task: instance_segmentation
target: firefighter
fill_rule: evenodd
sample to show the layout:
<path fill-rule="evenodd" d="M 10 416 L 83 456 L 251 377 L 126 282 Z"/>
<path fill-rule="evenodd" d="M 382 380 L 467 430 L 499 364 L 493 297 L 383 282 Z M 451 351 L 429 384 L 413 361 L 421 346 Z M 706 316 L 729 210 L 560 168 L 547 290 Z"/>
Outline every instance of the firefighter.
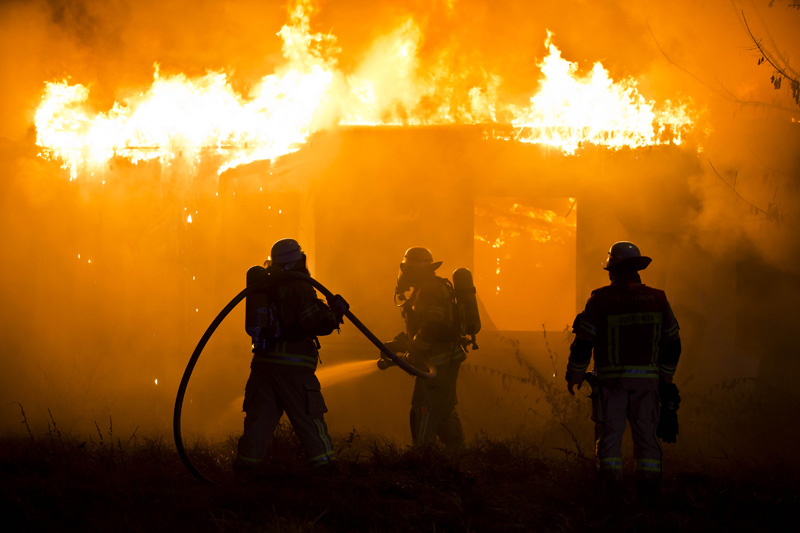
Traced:
<path fill-rule="evenodd" d="M 319 343 L 317 337 L 330 334 L 339 327 L 347 304 L 339 296 L 329 306 L 318 298 L 312 286 L 298 279 L 280 283 L 268 292 L 276 308 L 277 326 L 272 331 L 253 338 L 253 356 L 250 375 L 246 385 L 243 407 L 245 414 L 243 434 L 239 440 L 237 457 L 234 463 L 234 473 L 250 473 L 264 460 L 274 431 L 285 412 L 312 465 L 329 465 L 336 457 L 323 415 L 327 410 L 315 372 L 319 356 Z M 295 271 L 307 274 L 306 256 L 295 239 L 281 239 L 273 245 L 268 263 L 273 272 Z"/>
<path fill-rule="evenodd" d="M 678 325 L 664 292 L 642 284 L 639 273 L 650 264 L 651 258 L 642 255 L 633 243 L 622 241 L 612 245 L 605 268 L 608 272 L 611 283 L 592 292 L 584 310 L 578 314 L 573 324 L 574 340 L 571 346 L 566 375 L 568 392 L 574 395 L 574 387 L 580 388 L 590 361 L 594 356 L 593 387 L 593 419 L 595 423 L 596 453 L 601 487 L 613 498 L 622 498 L 622 462 L 621 443 L 627 420 L 631 426 L 634 448 L 637 496 L 644 504 L 654 504 L 659 496 L 662 472 L 662 452 L 656 433 L 659 422 L 659 388 L 672 382 L 681 351 Z"/>
<path fill-rule="evenodd" d="M 409 363 L 421 369 L 436 368 L 435 378 L 416 377 L 410 414 L 411 433 L 414 445 L 434 444 L 438 440 L 448 449 L 461 448 L 464 444 L 463 429 L 456 409 L 457 399 L 456 389 L 459 369 L 466 356 L 460 340 L 460 330 L 455 308 L 453 287 L 449 280 L 436 276 L 435 271 L 443 262 L 434 262 L 430 250 L 420 247 L 412 247 L 407 250 L 401 263 L 395 295 L 402 301 L 402 316 L 405 322 L 406 330 L 395 338 L 396 346 Z M 405 294 L 409 290 L 413 291 L 406 300 Z"/>

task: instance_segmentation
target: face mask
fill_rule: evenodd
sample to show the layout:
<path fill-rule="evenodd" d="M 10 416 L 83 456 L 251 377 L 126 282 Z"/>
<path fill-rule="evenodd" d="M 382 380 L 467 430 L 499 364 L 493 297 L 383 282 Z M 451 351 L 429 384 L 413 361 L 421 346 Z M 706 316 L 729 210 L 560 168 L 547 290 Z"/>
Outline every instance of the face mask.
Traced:
<path fill-rule="evenodd" d="M 416 266 L 405 266 L 401 265 L 400 270 L 398 274 L 395 292 L 396 295 L 401 296 L 412 288 L 418 285 L 430 272 L 428 268 Z"/>
<path fill-rule="evenodd" d="M 405 292 L 410 291 L 412 283 L 409 274 L 401 267 L 398 273 L 395 294 L 402 297 L 401 299 L 405 299 L 403 296 Z"/>

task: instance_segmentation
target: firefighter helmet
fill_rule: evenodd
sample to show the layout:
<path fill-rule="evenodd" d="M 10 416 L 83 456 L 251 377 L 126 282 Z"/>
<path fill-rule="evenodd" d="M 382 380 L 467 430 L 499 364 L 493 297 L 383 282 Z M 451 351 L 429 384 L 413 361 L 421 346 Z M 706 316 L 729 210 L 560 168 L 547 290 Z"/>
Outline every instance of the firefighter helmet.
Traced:
<path fill-rule="evenodd" d="M 432 254 L 427 248 L 421 247 L 411 247 L 406 250 L 400 266 L 403 269 L 410 266 L 415 267 L 429 267 L 435 271 L 442 263 L 442 261 L 434 262 Z"/>
<path fill-rule="evenodd" d="M 645 269 L 649 265 L 652 260 L 650 257 L 642 256 L 638 247 L 632 243 L 627 241 L 620 241 L 613 244 L 608 253 L 609 257 L 604 268 L 606 270 L 615 270 L 619 269 L 637 271 Z"/>
<path fill-rule="evenodd" d="M 275 265 L 284 265 L 305 259 L 305 256 L 299 244 L 296 240 L 287 238 L 276 241 L 272 246 L 270 254 L 270 264 Z"/>

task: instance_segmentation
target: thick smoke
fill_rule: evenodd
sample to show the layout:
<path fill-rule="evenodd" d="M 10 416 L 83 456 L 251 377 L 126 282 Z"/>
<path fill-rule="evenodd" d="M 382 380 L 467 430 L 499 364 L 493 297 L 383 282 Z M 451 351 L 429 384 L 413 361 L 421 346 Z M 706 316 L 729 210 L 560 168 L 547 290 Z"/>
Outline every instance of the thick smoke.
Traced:
<path fill-rule="evenodd" d="M 112 162 L 103 177 L 70 182 L 57 164 L 38 158 L 32 119 L 47 81 L 67 79 L 91 87 L 90 105 L 103 112 L 127 94 L 147 91 L 157 62 L 163 74 L 203 75 L 208 71 L 225 71 L 242 95 L 285 63 L 277 33 L 288 20 L 285 2 L 109 1 L 4 2 L 0 8 L 0 69 L 5 85 L 0 107 L 0 215 L 2 266 L 2 427 L 19 430 L 19 401 L 32 424 L 44 427 L 49 408 L 58 423 L 81 431 L 113 416 L 115 427 L 166 430 L 177 383 L 196 340 L 219 309 L 243 286 L 245 269 L 264 260 L 271 242 L 295 230 L 320 266 L 317 274 L 372 319 L 380 336 L 391 337 L 401 325 L 390 299 L 398 262 L 406 246 L 429 244 L 450 269 L 472 261 L 470 240 L 454 242 L 426 228 L 420 213 L 441 210 L 440 224 L 463 215 L 449 191 L 480 175 L 528 179 L 513 150 L 482 145 L 432 131 L 386 137 L 363 141 L 372 153 L 332 134 L 278 163 L 224 174 L 218 182 L 212 168 L 199 169 L 190 183 L 187 168 Z M 797 62 L 799 12 L 784 2 L 617 2 L 359 1 L 319 2 L 311 18 L 311 30 L 336 35 L 336 63 L 343 76 L 356 74 L 373 56 L 382 39 L 412 22 L 418 30 L 416 74 L 420 83 L 433 84 L 435 67 L 448 65 L 454 92 L 465 100 L 473 84 L 490 87 L 497 100 L 522 107 L 536 91 L 547 29 L 564 56 L 586 70 L 600 60 L 614 79 L 633 76 L 646 98 L 687 102 L 698 112 L 697 129 L 676 157 L 650 154 L 659 167 L 637 168 L 634 153 L 621 156 L 626 162 L 592 166 L 598 159 L 585 158 L 570 166 L 553 156 L 540 172 L 553 177 L 561 169 L 581 175 L 578 188 L 605 200 L 580 204 L 593 224 L 578 228 L 579 240 L 598 237 L 578 255 L 578 298 L 605 279 L 599 265 L 613 239 L 636 239 L 655 260 L 644 280 L 669 292 L 686 337 L 684 380 L 709 384 L 732 377 L 777 378 L 798 365 L 779 355 L 791 350 L 792 309 L 799 287 L 799 242 L 800 108 L 792 98 L 788 79 L 776 90 L 744 23 L 776 61 Z M 187 397 L 187 421 L 197 432 L 236 432 L 240 398 L 247 371 L 248 349 L 238 310 L 212 343 Z M 330 387 L 332 427 L 341 431 L 359 423 L 402 439 L 411 384 L 404 376 L 382 374 Z M 346 327 L 324 357 L 370 358 L 377 355 Z M 408 197 L 408 174 L 413 184 L 437 183 L 432 197 Z M 361 212 L 335 212 L 349 195 L 364 198 Z M 470 432 L 484 422 L 500 435 L 510 428 L 472 413 Z M 411 112 L 399 91 L 387 104 L 400 118 Z M 475 364 L 513 373 L 514 366 L 475 357 Z M 314 196 L 308 194 L 315 179 L 338 184 Z M 263 174 L 275 173 L 265 196 L 256 196 Z M 392 227 L 376 227 L 369 220 L 392 212 Z M 353 176 L 373 176 L 374 190 L 362 190 Z M 539 373 L 550 373 L 548 356 L 540 346 Z M 560 354 L 558 372 L 565 365 L 566 345 L 553 343 Z M 455 197 L 469 203 L 471 191 L 460 190 Z M 463 397 L 464 411 L 481 403 Z M 258 219 L 246 218 L 266 203 Z M 362 393 L 376 400 L 365 406 Z"/>

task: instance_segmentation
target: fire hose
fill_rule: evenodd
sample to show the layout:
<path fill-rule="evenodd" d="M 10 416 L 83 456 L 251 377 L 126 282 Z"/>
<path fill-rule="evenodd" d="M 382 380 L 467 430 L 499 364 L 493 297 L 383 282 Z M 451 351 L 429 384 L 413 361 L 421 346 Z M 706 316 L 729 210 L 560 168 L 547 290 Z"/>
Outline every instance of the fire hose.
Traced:
<path fill-rule="evenodd" d="M 220 312 L 209 326 L 201 338 L 190 358 L 179 386 L 174 409 L 173 422 L 173 431 L 176 447 L 181 460 L 192 475 L 199 480 L 209 483 L 214 483 L 203 475 L 192 463 L 185 450 L 181 433 L 181 411 L 186 390 L 194 368 L 204 348 L 217 328 L 232 310 L 247 296 L 252 293 L 265 290 L 274 284 L 290 280 L 302 281 L 311 285 L 322 293 L 328 301 L 333 301 L 335 297 L 332 292 L 315 279 L 304 273 L 287 271 L 279 273 L 272 276 L 262 285 L 245 288 L 230 301 Z M 428 373 L 413 366 L 390 350 L 350 311 L 348 306 L 343 313 L 374 345 L 380 349 L 381 353 L 409 374 L 418 377 L 431 378 L 435 376 L 435 369 L 431 368 Z"/>

